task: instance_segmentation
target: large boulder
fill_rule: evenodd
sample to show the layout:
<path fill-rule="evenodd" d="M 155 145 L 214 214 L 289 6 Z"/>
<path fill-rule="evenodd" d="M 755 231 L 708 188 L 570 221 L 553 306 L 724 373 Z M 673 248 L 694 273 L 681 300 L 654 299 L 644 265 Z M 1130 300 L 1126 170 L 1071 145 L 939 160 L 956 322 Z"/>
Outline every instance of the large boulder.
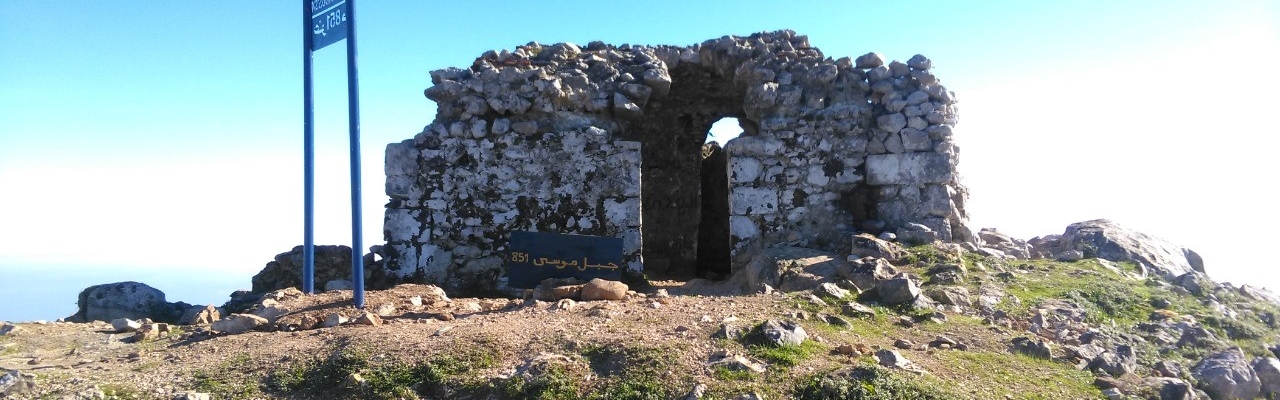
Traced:
<path fill-rule="evenodd" d="M 1192 250 L 1149 235 L 1124 228 L 1109 220 L 1101 219 L 1075 223 L 1068 226 L 1060 239 L 1060 250 L 1078 250 L 1083 252 L 1085 257 L 1095 257 L 1115 261 L 1131 261 L 1137 263 L 1152 273 L 1170 280 L 1192 271 L 1204 272 L 1203 259 Z"/>
<path fill-rule="evenodd" d="M 1261 393 L 1261 382 L 1238 346 L 1227 350 L 1209 355 L 1196 364 L 1191 370 L 1192 376 L 1199 382 L 1199 386 L 1214 400 L 1254 399 Z"/>
<path fill-rule="evenodd" d="M 12 394 L 16 399 L 17 395 L 27 393 L 33 390 L 35 386 L 35 376 L 30 374 L 26 374 L 16 370 L 5 370 L 3 374 L 0 374 L 0 398 L 7 398 Z"/>
<path fill-rule="evenodd" d="M 212 305 L 194 306 L 185 310 L 177 322 L 180 325 L 199 325 L 210 324 L 217 320 L 221 319 L 221 311 Z"/>
<path fill-rule="evenodd" d="M 1194 388 L 1189 384 L 1181 379 L 1170 377 L 1153 377 L 1143 380 L 1142 385 L 1147 388 L 1161 400 L 1194 400 L 1200 398 L 1195 392 Z"/>
<path fill-rule="evenodd" d="M 628 285 L 621 282 L 597 278 L 590 281 L 581 288 L 581 299 L 584 301 L 607 300 L 620 300 L 624 299 L 629 289 Z"/>
<path fill-rule="evenodd" d="M 877 282 L 893 278 L 898 272 L 889 261 L 882 258 L 870 257 L 865 257 L 857 259 L 851 260 L 840 268 L 837 272 L 839 276 L 848 280 L 858 287 L 861 290 L 868 291 L 876 288 Z"/>
<path fill-rule="evenodd" d="M 996 250 L 1004 254 L 1020 259 L 1026 259 L 1031 257 L 1033 250 L 1031 245 L 1026 242 L 1012 237 L 1000 232 L 994 228 L 983 228 L 977 233 L 983 244 L 983 247 Z"/>
<path fill-rule="evenodd" d="M 1261 382 L 1261 396 L 1268 398 L 1280 398 L 1280 359 L 1272 357 L 1256 358 L 1251 366 Z"/>
<path fill-rule="evenodd" d="M 176 305 L 166 302 L 164 292 L 142 283 L 127 281 L 90 286 L 79 294 L 76 313 L 65 319 L 72 322 L 109 321 L 121 318 L 138 319 L 148 318 L 158 321 L 174 321 L 180 314 L 179 308 L 185 312 L 185 304 Z"/>
<path fill-rule="evenodd" d="M 269 321 L 265 318 L 251 314 L 232 314 L 226 318 L 212 323 L 210 329 L 217 332 L 221 332 L 227 334 L 237 334 L 246 332 L 267 324 Z"/>
<path fill-rule="evenodd" d="M 761 333 L 773 346 L 794 345 L 799 345 L 808 339 L 808 334 L 799 324 L 791 321 L 767 320 L 760 327 Z"/>
<path fill-rule="evenodd" d="M 877 282 L 877 290 L 880 302 L 890 305 L 896 305 L 909 304 L 913 302 L 920 296 L 921 291 L 916 281 L 910 277 L 901 275 L 897 277 Z"/>
<path fill-rule="evenodd" d="M 789 246 L 777 246 L 763 249 L 752 256 L 747 264 L 733 279 L 746 292 L 756 292 L 763 284 L 788 292 L 811 290 L 817 288 L 823 283 L 832 282 L 838 271 L 848 268 L 846 259 L 836 254 L 813 249 Z"/>
<path fill-rule="evenodd" d="M 897 244 L 880 239 L 870 234 L 864 233 L 856 235 L 852 238 L 852 245 L 850 253 L 850 259 L 857 259 L 865 257 L 873 257 L 885 259 L 891 262 L 896 262 L 907 253 Z"/>
<path fill-rule="evenodd" d="M 971 307 L 973 303 L 971 296 L 967 288 L 958 286 L 947 286 L 943 287 L 934 287 L 925 292 L 928 297 L 944 305 L 954 305 L 958 306 Z"/>

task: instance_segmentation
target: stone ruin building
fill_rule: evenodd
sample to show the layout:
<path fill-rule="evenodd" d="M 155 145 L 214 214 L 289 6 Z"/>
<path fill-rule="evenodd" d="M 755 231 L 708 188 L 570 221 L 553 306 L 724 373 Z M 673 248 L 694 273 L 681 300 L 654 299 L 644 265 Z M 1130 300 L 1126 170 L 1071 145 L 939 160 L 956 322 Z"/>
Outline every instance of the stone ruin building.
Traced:
<path fill-rule="evenodd" d="M 626 270 L 652 277 L 726 276 L 764 247 L 784 244 L 830 251 L 848 251 L 851 234 L 891 232 L 928 239 L 973 241 L 964 206 L 967 194 L 956 173 L 958 149 L 951 134 L 958 117 L 954 94 L 941 85 L 924 55 L 888 63 L 878 54 L 832 59 L 810 45 L 807 37 L 785 30 L 742 37 L 726 36 L 690 46 L 527 44 L 512 51 L 487 51 L 468 67 L 434 70 L 425 96 L 438 104 L 437 117 L 412 139 L 386 146 L 386 160 L 385 267 L 396 274 L 453 288 L 497 286 L 503 274 L 503 258 L 510 232 L 522 230 L 623 238 Z M 720 147 L 703 144 L 714 121 L 736 117 L 745 133 Z"/>

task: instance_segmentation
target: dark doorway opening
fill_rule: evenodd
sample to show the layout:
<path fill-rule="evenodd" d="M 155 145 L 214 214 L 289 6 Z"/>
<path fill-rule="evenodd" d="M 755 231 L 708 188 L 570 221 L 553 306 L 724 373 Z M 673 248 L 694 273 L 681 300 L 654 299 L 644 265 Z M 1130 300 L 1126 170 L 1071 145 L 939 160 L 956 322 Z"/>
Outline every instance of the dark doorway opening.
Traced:
<path fill-rule="evenodd" d="M 701 165 L 699 173 L 701 198 L 695 274 L 700 278 L 713 279 L 722 279 L 729 276 L 731 271 L 730 264 L 729 196 L 728 165 L 727 154 L 717 142 L 711 141 L 703 146 Z"/>
<path fill-rule="evenodd" d="M 641 204 L 644 274 L 651 279 L 723 278 L 728 276 L 730 241 L 728 227 L 728 159 L 721 148 L 705 149 L 713 123 L 742 115 L 742 90 L 734 86 L 730 79 L 699 65 L 683 63 L 671 70 L 672 85 L 668 95 L 649 102 L 642 117 L 628 125 L 623 138 L 642 142 Z M 727 135 L 711 139 L 728 139 Z"/>

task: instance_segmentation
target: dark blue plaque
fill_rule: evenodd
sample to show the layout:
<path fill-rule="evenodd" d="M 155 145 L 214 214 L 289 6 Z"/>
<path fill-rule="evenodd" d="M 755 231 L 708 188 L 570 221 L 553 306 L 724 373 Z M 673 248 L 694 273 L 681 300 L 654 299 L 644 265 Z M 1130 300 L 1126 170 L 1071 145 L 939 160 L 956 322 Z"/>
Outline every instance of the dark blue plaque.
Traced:
<path fill-rule="evenodd" d="M 348 21 L 349 13 L 349 3 L 345 0 L 310 0 L 308 3 L 311 16 L 310 28 L 312 41 L 312 50 L 318 50 L 326 46 L 345 39 L 348 35 L 348 31 L 351 25 Z"/>
<path fill-rule="evenodd" d="M 623 267 L 622 254 L 622 238 L 617 238 L 517 231 L 511 233 L 509 250 L 504 259 L 508 281 L 507 286 L 515 288 L 534 288 L 544 279 L 576 277 L 585 281 L 595 278 L 614 280 L 620 280 Z"/>

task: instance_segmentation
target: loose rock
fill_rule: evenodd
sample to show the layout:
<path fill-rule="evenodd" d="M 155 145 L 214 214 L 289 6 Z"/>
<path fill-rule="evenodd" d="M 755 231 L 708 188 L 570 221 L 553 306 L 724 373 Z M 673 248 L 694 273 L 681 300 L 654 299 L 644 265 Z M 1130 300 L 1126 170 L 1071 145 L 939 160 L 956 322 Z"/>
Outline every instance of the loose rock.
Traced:
<path fill-rule="evenodd" d="M 141 322 L 126 318 L 118 318 L 111 321 L 112 328 L 117 332 L 132 332 L 137 330 L 142 327 Z"/>
<path fill-rule="evenodd" d="M 0 398 L 29 392 L 35 388 L 35 375 L 25 374 L 17 370 L 9 370 L 0 376 Z"/>
<path fill-rule="evenodd" d="M 228 334 L 237 334 L 246 332 L 255 329 L 268 323 L 267 319 L 251 314 L 232 314 L 226 318 L 215 322 L 210 327 L 211 330 Z"/>
<path fill-rule="evenodd" d="M 624 299 L 629 289 L 628 285 L 621 282 L 607 280 L 596 278 L 587 283 L 581 290 L 581 296 L 583 301 L 607 300 L 620 300 Z"/>
<path fill-rule="evenodd" d="M 808 335 L 800 325 L 794 322 L 788 321 L 768 320 L 761 325 L 761 330 L 764 336 L 773 344 L 778 346 L 787 345 L 799 345 L 808 338 Z"/>
<path fill-rule="evenodd" d="M 383 323 L 381 318 L 377 313 L 362 312 L 351 322 L 355 324 L 375 326 L 381 325 Z"/>
<path fill-rule="evenodd" d="M 347 322 L 348 318 L 342 315 L 335 313 L 331 313 L 326 316 L 325 320 L 320 325 L 325 328 L 329 328 L 336 327 Z"/>
<path fill-rule="evenodd" d="M 908 277 L 901 277 L 881 281 L 876 283 L 880 301 L 889 305 L 894 305 L 909 304 L 915 301 L 920 294 L 920 289 L 917 283 L 912 279 Z"/>
<path fill-rule="evenodd" d="M 881 349 L 876 351 L 874 355 L 878 362 L 882 366 L 896 368 L 906 368 L 910 367 L 914 364 L 905 357 L 895 350 L 885 349 Z"/>

